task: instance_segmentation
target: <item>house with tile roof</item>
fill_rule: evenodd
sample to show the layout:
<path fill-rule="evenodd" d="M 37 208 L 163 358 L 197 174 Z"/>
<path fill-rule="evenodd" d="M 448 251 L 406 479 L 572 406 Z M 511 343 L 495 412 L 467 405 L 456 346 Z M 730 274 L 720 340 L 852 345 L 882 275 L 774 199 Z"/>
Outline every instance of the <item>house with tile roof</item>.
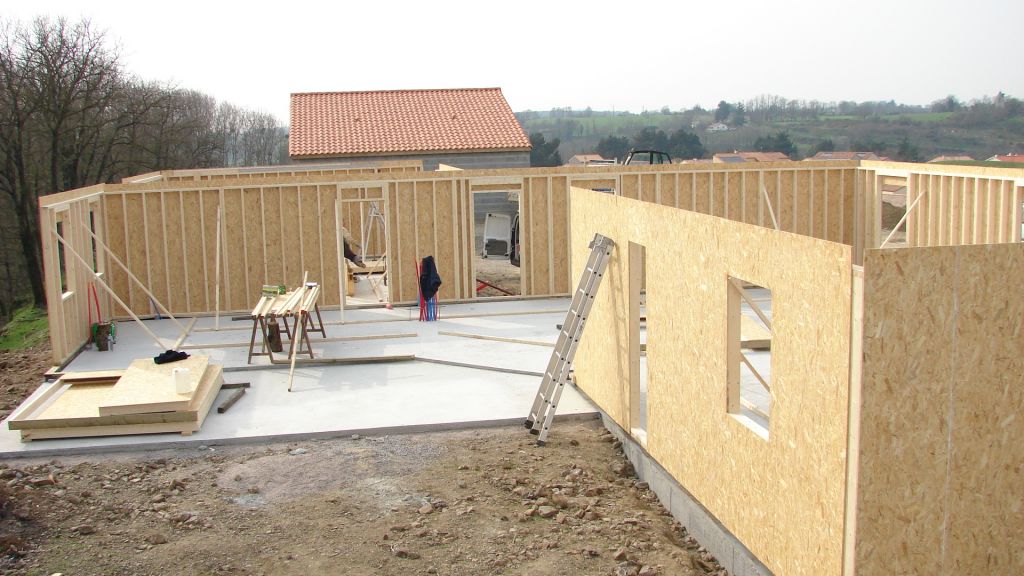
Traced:
<path fill-rule="evenodd" d="M 832 160 L 872 160 L 877 161 L 890 159 L 887 157 L 882 157 L 871 151 L 819 151 L 813 156 L 804 160 L 807 161 Z"/>
<path fill-rule="evenodd" d="M 1010 154 L 1000 155 L 995 155 L 991 157 L 986 159 L 988 161 L 1003 162 L 1024 163 L 1024 154 L 1014 154 Z"/>
<path fill-rule="evenodd" d="M 575 154 L 564 164 L 570 166 L 578 166 L 582 165 L 586 166 L 593 165 L 610 165 L 615 164 L 615 159 L 606 159 L 599 154 Z"/>
<path fill-rule="evenodd" d="M 498 87 L 470 89 L 445 89 L 296 93 L 291 95 L 289 155 L 295 162 L 323 162 L 345 160 L 375 161 L 390 160 L 423 160 L 424 170 L 435 170 L 440 163 L 466 169 L 529 167 L 531 143 Z"/>
<path fill-rule="evenodd" d="M 927 163 L 953 162 L 962 161 L 974 161 L 974 158 L 968 155 L 941 155 L 927 161 Z"/>
<path fill-rule="evenodd" d="M 713 163 L 732 163 L 755 162 L 768 162 L 789 161 L 790 159 L 786 154 L 779 152 L 741 152 L 737 151 L 732 153 L 716 153 L 713 157 Z"/>

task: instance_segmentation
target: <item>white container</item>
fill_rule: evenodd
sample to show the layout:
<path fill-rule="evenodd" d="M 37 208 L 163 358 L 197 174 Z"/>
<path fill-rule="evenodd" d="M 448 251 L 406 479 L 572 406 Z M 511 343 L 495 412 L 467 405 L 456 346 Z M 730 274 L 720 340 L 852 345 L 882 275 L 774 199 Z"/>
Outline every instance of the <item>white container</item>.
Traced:
<path fill-rule="evenodd" d="M 189 378 L 189 368 L 172 368 L 172 375 L 175 386 L 175 390 L 177 394 L 188 394 L 192 392 L 192 387 Z"/>

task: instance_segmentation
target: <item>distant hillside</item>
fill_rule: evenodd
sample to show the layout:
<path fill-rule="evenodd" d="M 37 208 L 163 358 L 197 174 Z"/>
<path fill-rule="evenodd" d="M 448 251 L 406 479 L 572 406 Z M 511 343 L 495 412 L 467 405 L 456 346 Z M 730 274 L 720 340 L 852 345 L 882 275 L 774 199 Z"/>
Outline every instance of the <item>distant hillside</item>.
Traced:
<path fill-rule="evenodd" d="M 710 155 L 717 152 L 752 149 L 759 138 L 785 131 L 796 146 L 799 159 L 822 150 L 867 150 L 902 160 L 925 161 L 939 155 L 969 155 L 976 159 L 985 159 L 995 154 L 1024 153 L 1024 107 L 1020 100 L 1000 94 L 964 105 L 949 97 L 924 107 L 885 102 L 824 104 L 813 102 L 788 101 L 777 97 L 762 97 L 743 103 L 720 103 L 717 110 L 694 109 L 674 112 L 667 109 L 641 113 L 561 109 L 543 112 L 525 111 L 515 113 L 528 133 L 541 132 L 547 140 L 560 139 L 559 150 L 564 161 L 576 153 L 593 153 L 601 139 L 610 136 L 633 138 L 641 129 L 650 127 L 670 134 L 681 128 L 694 132 Z M 726 131 L 710 132 L 705 129 L 719 120 L 730 126 Z"/>

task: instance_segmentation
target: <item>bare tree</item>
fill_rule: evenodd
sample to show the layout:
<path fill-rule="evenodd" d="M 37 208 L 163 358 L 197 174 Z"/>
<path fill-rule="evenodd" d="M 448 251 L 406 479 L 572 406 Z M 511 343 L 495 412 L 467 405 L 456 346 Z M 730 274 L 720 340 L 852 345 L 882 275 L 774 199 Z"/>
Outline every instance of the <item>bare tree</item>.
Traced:
<path fill-rule="evenodd" d="M 39 237 L 38 200 L 41 195 L 118 179 L 131 174 L 163 169 L 211 167 L 229 165 L 271 164 L 281 160 L 281 142 L 287 136 L 272 116 L 217 102 L 211 95 L 133 78 L 122 69 L 117 51 L 109 47 L 105 34 L 93 28 L 88 21 L 72 22 L 39 18 L 26 25 L 0 20 L 0 192 L 5 202 L 0 203 L 0 237 L 17 239 L 12 255 L 0 252 L 0 269 L 9 276 L 21 274 L 27 281 L 35 305 L 45 304 Z M 0 296 L 0 317 L 10 310 L 10 300 Z"/>

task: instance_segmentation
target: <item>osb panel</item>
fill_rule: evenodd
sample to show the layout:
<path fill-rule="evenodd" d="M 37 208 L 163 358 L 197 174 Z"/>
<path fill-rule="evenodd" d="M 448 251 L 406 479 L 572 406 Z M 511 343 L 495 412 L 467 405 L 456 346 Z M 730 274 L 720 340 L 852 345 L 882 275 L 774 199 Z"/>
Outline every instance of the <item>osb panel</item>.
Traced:
<path fill-rule="evenodd" d="M 812 202 L 811 206 L 812 220 L 812 236 L 823 239 L 827 238 L 826 233 L 826 228 L 828 217 L 828 208 L 827 204 L 829 200 L 824 171 L 815 171 L 811 173 L 811 194 Z"/>
<path fill-rule="evenodd" d="M 570 292 L 569 233 L 569 198 L 566 179 L 556 177 L 551 180 L 552 189 L 551 194 L 552 201 L 551 250 L 552 258 L 550 266 L 552 276 L 553 294 L 565 294 Z"/>
<path fill-rule="evenodd" d="M 247 188 L 242 191 L 245 232 L 244 254 L 245 258 L 245 271 L 247 282 L 246 294 L 248 298 L 246 308 L 250 304 L 255 306 L 261 286 L 270 282 L 265 263 L 268 257 L 265 251 L 270 247 L 264 240 L 264 220 L 262 214 L 262 207 L 261 190 L 257 188 Z"/>
<path fill-rule="evenodd" d="M 1011 294 L 1024 280 L 1024 245 L 998 245 L 924 248 L 909 250 L 870 250 L 865 257 L 864 365 L 856 545 L 857 573 L 906 573 L 948 575 L 971 573 L 1012 574 L 1024 570 L 1024 519 L 1021 515 L 1020 464 L 1024 459 L 1024 424 L 1019 417 L 1024 407 L 1024 364 L 1022 360 L 1024 303 Z"/>
<path fill-rule="evenodd" d="M 281 190 L 277 187 L 262 188 L 263 199 L 262 210 L 263 230 L 266 241 L 265 249 L 267 262 L 265 274 L 268 284 L 284 284 L 284 266 L 282 249 L 283 245 L 281 214 L 280 207 L 282 203 Z M 332 226 L 334 221 L 332 216 L 331 220 Z"/>
<path fill-rule="evenodd" d="M 856 229 L 855 216 L 856 188 L 856 182 L 857 170 L 842 170 L 842 184 L 841 188 L 842 204 L 842 219 L 843 223 L 842 238 L 842 242 L 846 244 L 853 245 L 855 241 L 855 233 Z"/>
<path fill-rule="evenodd" d="M 742 174 L 737 172 L 723 174 L 724 190 L 724 216 L 731 220 L 739 221 L 743 221 L 743 201 Z"/>
<path fill-rule="evenodd" d="M 398 262 L 401 258 L 400 247 L 398 240 L 399 228 L 398 212 L 399 208 L 396 190 L 398 184 L 388 184 L 384 190 L 388 208 L 385 214 L 388 230 L 387 248 L 388 252 L 388 258 Z M 401 271 L 393 268 L 387 271 L 389 286 L 389 299 L 393 302 L 398 302 L 401 289 Z"/>
<path fill-rule="evenodd" d="M 551 224 L 549 218 L 549 191 L 547 178 L 531 178 L 528 191 L 524 192 L 529 198 L 527 213 L 520 216 L 520 225 L 524 235 L 521 241 L 527 243 L 531 249 L 524 263 L 529 266 L 530 274 L 530 283 L 522 291 L 523 295 L 550 294 L 551 272 L 548 251 L 548 244 L 551 231 Z"/>
<path fill-rule="evenodd" d="M 149 281 L 147 286 L 157 299 L 166 306 L 169 300 L 168 287 L 167 257 L 165 239 L 163 202 L 165 193 L 151 194 L 145 196 L 145 214 L 147 234 Z M 157 308 L 153 304 L 152 312 L 158 312 Z"/>
<path fill-rule="evenodd" d="M 126 262 L 125 245 L 126 247 L 125 218 L 122 194 L 118 194 L 105 195 L 103 199 L 104 217 L 106 225 L 106 243 L 110 249 L 122 262 Z M 113 289 L 122 299 L 127 299 L 129 292 L 129 278 L 122 268 L 114 262 L 112 258 L 107 260 L 105 276 Z M 114 315 L 126 315 L 126 311 L 112 301 Z"/>
<path fill-rule="evenodd" d="M 827 208 L 827 218 L 826 239 L 838 242 L 843 242 L 844 216 L 844 191 L 843 172 L 840 170 L 830 170 L 826 171 L 827 191 L 827 197 L 828 201 Z"/>
<path fill-rule="evenodd" d="M 143 209 L 142 194 L 126 194 L 124 199 L 125 203 L 125 217 L 128 223 L 127 229 L 126 256 L 121 259 L 133 274 L 142 282 L 150 285 L 147 265 L 146 242 L 145 228 L 141 225 L 145 218 Z M 148 313 L 150 309 L 148 298 L 135 282 L 130 282 L 128 288 L 129 299 L 121 298 L 137 313 Z"/>
<path fill-rule="evenodd" d="M 164 194 L 165 221 L 164 219 L 167 247 L 167 270 L 170 289 L 168 300 L 163 303 L 173 312 L 184 312 L 190 309 L 186 298 L 189 292 L 188 280 L 186 266 L 186 254 L 185 235 L 183 229 L 182 196 L 180 192 L 170 192 Z"/>
<path fill-rule="evenodd" d="M 773 171 L 771 172 L 765 172 L 762 179 L 758 184 L 764 186 L 764 193 L 759 189 L 759 197 L 762 204 L 762 215 L 763 225 L 766 227 L 774 228 L 777 222 L 781 230 L 781 221 L 779 221 L 779 211 L 780 207 L 779 196 L 779 171 Z M 773 213 L 775 220 L 771 219 Z"/>
<path fill-rule="evenodd" d="M 225 272 L 227 277 L 221 289 L 222 299 L 222 310 L 240 310 L 248 308 L 248 296 L 246 287 L 247 277 L 245 266 L 246 256 L 242 248 L 245 241 L 242 224 L 244 216 L 242 202 L 241 189 L 228 189 L 223 192 L 223 211 L 221 224 L 224 234 L 222 239 L 224 250 L 222 257 L 222 280 Z M 296 227 L 295 235 L 299 234 Z M 223 299 L 226 293 L 227 299 Z"/>
<path fill-rule="evenodd" d="M 768 216 L 764 213 L 764 220 L 762 222 L 763 196 L 760 190 L 760 178 L 761 174 L 757 172 L 750 172 L 752 173 L 741 175 L 741 189 L 742 193 L 741 198 L 742 204 L 743 222 L 771 227 L 772 225 Z"/>
<path fill-rule="evenodd" d="M 639 175 L 622 175 L 620 179 L 621 183 L 619 194 L 624 197 L 634 199 L 639 198 L 640 190 L 640 179 Z"/>
<path fill-rule="evenodd" d="M 308 281 L 321 283 L 323 279 L 323 272 L 321 264 L 321 249 L 319 228 L 316 186 L 302 186 L 300 190 L 299 198 L 300 208 L 299 222 L 302 244 L 301 253 L 301 266 L 303 275 L 308 272 Z M 254 306 L 258 297 L 258 293 L 252 297 L 250 304 Z M 301 283 L 301 276 L 298 282 Z"/>
<path fill-rule="evenodd" d="M 423 257 L 430 255 L 435 256 L 435 263 L 438 258 L 435 241 L 436 235 L 436 225 L 433 182 L 416 182 L 414 186 L 415 222 L 415 228 L 414 232 L 416 251 L 416 260 L 420 262 Z M 438 295 L 439 299 L 447 297 L 446 294 L 449 289 L 448 282 L 443 282 Z M 408 264 L 400 262 L 393 264 L 402 267 L 409 267 L 408 271 L 415 272 L 415 267 L 413 263 Z"/>
<path fill-rule="evenodd" d="M 201 215 L 200 191 L 184 191 L 181 196 L 181 208 L 185 215 L 184 224 L 183 242 L 185 249 L 182 259 L 186 269 L 188 293 L 188 311 L 203 311 L 208 310 L 206 295 L 205 261 L 203 251 L 203 221 L 205 214 Z"/>
<path fill-rule="evenodd" d="M 728 209 L 725 183 L 728 176 L 727 172 L 723 173 L 711 173 L 711 194 L 709 210 L 710 215 L 727 218 L 727 209 Z"/>
<path fill-rule="evenodd" d="M 217 304 L 216 299 L 216 287 L 217 271 L 216 266 L 217 242 L 217 223 L 219 200 L 219 194 L 217 190 L 204 190 L 201 194 L 201 199 L 203 223 L 204 246 L 206 267 L 206 299 L 208 303 L 208 310 L 214 310 Z M 224 276 L 223 265 L 223 254 L 225 250 L 222 237 L 220 246 L 222 255 L 220 276 L 221 280 L 221 306 L 223 306 L 225 299 L 223 287 Z M 221 213 L 221 226 L 224 226 L 223 215 Z"/>
<path fill-rule="evenodd" d="M 438 298 L 454 298 L 458 290 L 458 281 L 455 273 L 457 262 L 457 252 L 453 242 L 455 238 L 453 224 L 452 209 L 454 205 L 454 198 L 451 181 L 436 181 L 434 185 L 435 235 L 435 258 L 440 276 L 443 282 Z"/>
<path fill-rule="evenodd" d="M 964 574 L 984 565 L 988 573 L 1024 573 L 1024 513 L 1021 476 L 1024 459 L 1024 360 L 1020 352 L 1024 349 L 1024 301 L 1019 296 L 1019 288 L 1024 282 L 1024 247 L 1017 245 L 966 246 L 958 251 L 956 287 L 956 317 L 954 361 L 956 371 L 952 394 L 952 459 L 950 467 L 948 530 L 944 568 L 946 574 Z"/>
<path fill-rule="evenodd" d="M 942 281 L 952 274 L 954 252 L 929 252 L 921 250 L 870 250 L 865 254 L 864 323 L 859 500 L 858 507 L 857 564 L 859 573 L 938 573 L 942 518 L 941 506 L 925 501 L 943 493 L 948 453 L 941 431 L 949 411 L 948 386 L 953 367 L 948 338 L 952 327 L 952 294 Z M 908 290 L 916 292 L 914 298 L 907 298 Z M 908 547 L 910 541 L 921 545 Z"/>
<path fill-rule="evenodd" d="M 704 214 L 710 214 L 711 177 L 711 173 L 696 173 L 691 176 L 694 178 L 693 196 L 695 200 L 692 210 Z"/>
<path fill-rule="evenodd" d="M 775 205 L 776 215 L 779 221 L 780 230 L 795 232 L 795 189 L 796 173 L 791 171 L 782 171 L 778 177 L 779 189 L 778 196 L 778 200 Z"/>
<path fill-rule="evenodd" d="M 319 235 L 322 239 L 321 243 L 323 267 L 321 281 L 323 288 L 321 295 L 321 304 L 325 306 L 330 305 L 338 305 L 340 297 L 338 280 L 337 227 L 335 211 L 337 192 L 336 186 L 317 186 Z M 379 207 L 383 213 L 385 204 L 382 200 Z"/>
<path fill-rule="evenodd" d="M 393 274 L 397 273 L 398 277 L 396 284 L 398 291 L 392 298 L 392 302 L 412 302 L 417 300 L 417 278 L 415 272 L 415 263 L 418 257 L 416 253 L 416 237 L 415 208 L 413 202 L 413 182 L 397 182 L 396 187 L 394 209 L 398 218 L 397 234 L 392 233 L 391 243 L 398 248 L 394 251 L 398 256 L 391 267 Z"/>
<path fill-rule="evenodd" d="M 628 250 L 629 241 L 646 247 L 647 268 L 648 452 L 776 574 L 839 574 L 841 569 L 850 335 L 851 251 L 849 247 L 671 208 L 573 189 L 571 206 L 574 271 L 583 267 L 594 231 L 610 236 L 617 245 L 574 362 L 578 385 L 621 425 L 628 415 Z M 731 275 L 769 287 L 773 292 L 773 324 L 772 415 L 769 441 L 763 440 L 726 411 L 726 324 L 727 276 Z"/>
<path fill-rule="evenodd" d="M 280 215 L 282 234 L 282 275 L 281 282 L 288 286 L 297 286 L 302 282 L 303 271 L 300 257 L 301 241 L 298 222 L 299 218 L 299 210 L 298 197 L 299 191 L 297 187 L 281 187 L 280 191 L 281 197 Z"/>
<path fill-rule="evenodd" d="M 659 198 L 657 182 L 657 175 L 653 174 L 644 174 L 640 176 L 640 199 L 649 202 L 659 202 Z"/>

